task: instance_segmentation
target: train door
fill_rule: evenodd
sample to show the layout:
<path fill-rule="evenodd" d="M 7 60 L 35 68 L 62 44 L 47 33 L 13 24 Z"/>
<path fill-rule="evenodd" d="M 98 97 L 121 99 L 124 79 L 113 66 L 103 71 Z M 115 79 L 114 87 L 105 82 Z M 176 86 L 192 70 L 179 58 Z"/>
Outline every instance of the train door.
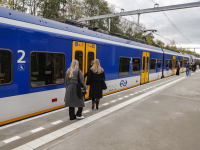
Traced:
<path fill-rule="evenodd" d="M 148 52 L 143 52 L 142 63 L 142 67 L 141 80 L 141 84 L 147 83 L 148 82 L 149 72 L 149 61 L 150 53 Z"/>
<path fill-rule="evenodd" d="M 72 60 L 76 59 L 77 60 L 79 61 L 79 69 L 82 71 L 83 75 L 87 72 L 90 66 L 91 59 L 92 60 L 96 59 L 96 44 L 85 43 L 83 42 L 73 41 L 72 54 Z M 89 92 L 85 95 L 85 98 L 89 98 Z M 87 78 L 84 80 L 87 81 Z M 89 89 L 87 90 L 89 91 Z"/>
<path fill-rule="evenodd" d="M 148 52 L 146 52 L 146 68 L 145 79 L 145 83 L 147 83 L 149 78 L 149 63 L 150 53 Z"/>
<path fill-rule="evenodd" d="M 172 69 L 172 75 L 175 75 L 175 70 L 176 60 L 176 56 L 173 56 Z"/>
<path fill-rule="evenodd" d="M 96 44 L 86 43 L 86 67 L 85 74 L 87 72 L 91 64 L 90 63 L 91 61 L 96 59 Z M 89 98 L 89 91 L 85 96 L 85 98 Z M 90 88 L 88 85 L 88 92 Z M 87 81 L 87 78 L 85 78 L 85 81 Z"/>
<path fill-rule="evenodd" d="M 182 72 L 184 72 L 184 70 L 185 58 L 183 56 L 182 65 Z"/>

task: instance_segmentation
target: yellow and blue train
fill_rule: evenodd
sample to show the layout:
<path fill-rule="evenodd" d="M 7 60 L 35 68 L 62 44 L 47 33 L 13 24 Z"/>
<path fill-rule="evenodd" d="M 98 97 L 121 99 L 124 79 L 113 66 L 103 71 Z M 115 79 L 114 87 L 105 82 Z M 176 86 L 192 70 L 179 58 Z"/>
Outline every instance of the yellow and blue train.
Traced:
<path fill-rule="evenodd" d="M 175 74 L 175 65 L 177 61 L 181 61 L 181 72 L 185 72 L 185 62 L 192 59 L 190 55 L 167 50 L 156 47 L 140 42 L 94 31 L 87 28 L 83 28 L 38 17 L 0 7 L 0 104 L 0 125 L 2 125 L 22 119 L 54 110 L 64 107 L 65 79 L 65 73 L 70 64 L 73 59 L 77 59 L 80 63 L 79 67 L 83 73 L 87 72 L 91 60 L 98 58 L 105 71 L 107 88 L 104 92 L 104 95 L 110 94 L 116 92 L 166 77 L 170 76 Z M 86 98 L 89 98 L 87 93 Z"/>

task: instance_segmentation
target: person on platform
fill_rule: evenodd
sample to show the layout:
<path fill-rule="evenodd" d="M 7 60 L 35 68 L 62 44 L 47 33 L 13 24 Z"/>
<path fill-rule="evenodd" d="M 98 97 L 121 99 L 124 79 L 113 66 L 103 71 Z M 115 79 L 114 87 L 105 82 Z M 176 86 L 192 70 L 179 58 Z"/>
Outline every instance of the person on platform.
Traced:
<path fill-rule="evenodd" d="M 88 75 L 88 73 L 90 69 L 93 65 L 94 60 L 91 60 L 90 65 L 88 69 L 87 73 L 85 73 L 84 77 L 85 79 Z"/>
<path fill-rule="evenodd" d="M 186 68 L 186 76 L 190 75 L 189 74 L 189 61 L 187 61 Z"/>
<path fill-rule="evenodd" d="M 95 105 L 96 102 L 96 109 L 100 108 L 97 106 L 99 106 L 100 98 L 102 98 L 103 93 L 102 90 L 103 82 L 101 81 L 105 80 L 105 77 L 104 70 L 100 65 L 100 63 L 98 59 L 94 60 L 93 66 L 89 69 L 87 83 L 86 81 L 86 85 L 90 85 L 89 97 L 92 99 L 92 109 L 94 109 Z"/>
<path fill-rule="evenodd" d="M 176 75 L 179 75 L 180 69 L 180 62 L 178 62 L 176 66 Z"/>
<path fill-rule="evenodd" d="M 77 60 L 73 60 L 71 64 L 69 69 L 67 70 L 66 77 L 66 89 L 64 101 L 65 101 L 65 107 L 69 107 L 69 112 L 70 120 L 80 119 L 84 119 L 85 118 L 82 114 L 83 107 L 85 107 L 84 100 L 84 96 L 80 98 L 78 97 L 77 92 L 77 82 L 78 84 L 79 82 L 86 91 L 86 86 L 84 80 L 84 76 L 83 78 L 82 72 L 79 68 L 79 62 Z M 76 114 L 75 113 L 75 107 L 78 107 L 78 110 Z"/>
<path fill-rule="evenodd" d="M 191 76 L 192 65 L 192 61 L 190 64 L 189 62 L 189 75 Z"/>
<path fill-rule="evenodd" d="M 192 68 L 193 66 L 193 72 L 197 71 L 196 70 L 196 64 L 197 66 L 196 62 L 194 62 Z"/>

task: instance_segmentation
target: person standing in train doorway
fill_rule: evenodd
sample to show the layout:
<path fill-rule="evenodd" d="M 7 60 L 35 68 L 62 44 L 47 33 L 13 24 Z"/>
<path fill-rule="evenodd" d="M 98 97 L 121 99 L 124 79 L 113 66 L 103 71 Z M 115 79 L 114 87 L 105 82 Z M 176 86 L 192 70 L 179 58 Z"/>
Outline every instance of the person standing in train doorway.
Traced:
<path fill-rule="evenodd" d="M 189 74 L 189 62 L 187 60 L 186 69 L 186 76 L 190 75 Z"/>
<path fill-rule="evenodd" d="M 100 108 L 99 107 L 100 98 L 102 98 L 103 92 L 103 88 L 102 90 L 103 84 L 104 79 L 105 81 L 105 75 L 104 70 L 100 65 L 100 63 L 98 59 L 96 59 L 95 61 L 94 59 L 93 66 L 89 69 L 88 76 L 86 84 L 89 85 L 90 85 L 89 97 L 92 99 L 92 109 L 94 109 L 95 105 L 96 102 L 96 109 Z"/>
<path fill-rule="evenodd" d="M 178 62 L 176 68 L 176 75 L 179 75 L 180 67 L 180 62 Z"/>
<path fill-rule="evenodd" d="M 84 119 L 85 118 L 82 114 L 83 107 L 85 107 L 84 101 L 84 97 L 83 95 L 80 99 L 77 93 L 77 85 L 79 82 L 86 91 L 86 86 L 84 80 L 84 76 L 83 78 L 82 72 L 79 68 L 79 62 L 77 60 L 73 60 L 71 64 L 69 69 L 67 70 L 66 77 L 66 89 L 64 101 L 65 101 L 65 107 L 69 107 L 69 112 L 70 120 L 80 119 Z M 78 110 L 76 114 L 75 113 L 75 107 L 78 107 Z"/>
<path fill-rule="evenodd" d="M 88 69 L 87 73 L 85 73 L 84 77 L 85 79 L 88 75 L 88 73 L 90 69 L 93 65 L 94 60 L 91 60 L 90 65 Z"/>

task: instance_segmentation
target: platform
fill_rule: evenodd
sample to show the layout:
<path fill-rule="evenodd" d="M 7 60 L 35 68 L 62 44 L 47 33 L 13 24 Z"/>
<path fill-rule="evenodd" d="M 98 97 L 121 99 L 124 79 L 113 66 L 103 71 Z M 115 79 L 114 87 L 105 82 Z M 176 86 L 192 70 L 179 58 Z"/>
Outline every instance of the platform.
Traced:
<path fill-rule="evenodd" d="M 73 150 L 81 149 L 88 150 L 116 149 L 123 150 L 168 150 L 172 149 L 181 150 L 198 150 L 200 146 L 200 126 L 199 128 L 200 120 L 200 73 L 199 70 L 190 77 L 186 77 L 184 72 L 179 76 L 174 76 L 146 84 L 127 90 L 106 96 L 101 100 L 99 110 L 91 110 L 91 101 L 86 102 L 86 106 L 83 111 L 83 115 L 87 118 L 83 120 L 70 121 L 68 117 L 68 108 L 62 109 L 21 121 L 15 123 L 0 127 L 0 150 L 8 150 L 12 149 L 17 150 L 30 150 L 34 149 L 41 150 L 62 150 L 66 149 Z"/>

